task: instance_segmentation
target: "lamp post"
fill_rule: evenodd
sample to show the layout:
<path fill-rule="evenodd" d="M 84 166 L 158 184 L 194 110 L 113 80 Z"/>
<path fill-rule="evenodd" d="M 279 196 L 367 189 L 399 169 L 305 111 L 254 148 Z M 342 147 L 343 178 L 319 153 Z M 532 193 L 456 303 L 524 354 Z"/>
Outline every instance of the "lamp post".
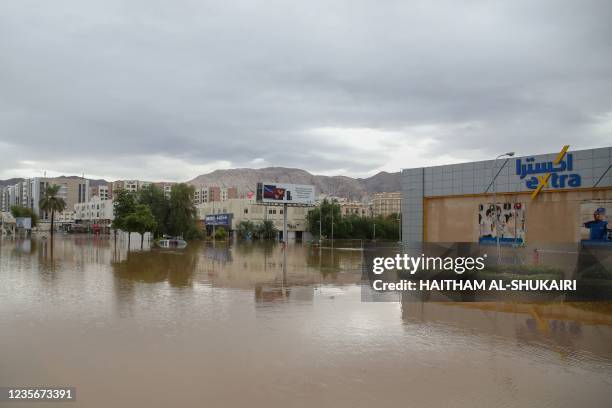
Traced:
<path fill-rule="evenodd" d="M 335 211 L 334 204 L 334 200 L 332 197 L 331 206 L 331 240 L 332 246 L 333 248 L 334 236 L 334 209 Z"/>
<path fill-rule="evenodd" d="M 497 196 L 496 180 L 498 176 L 501 171 L 505 166 L 510 157 L 513 157 L 515 153 L 513 152 L 507 152 L 496 157 L 493 164 L 492 173 L 492 184 L 494 195 L 493 193 L 494 216 L 494 221 L 496 236 L 496 243 L 498 259 L 498 263 L 502 262 L 501 261 L 501 254 L 499 237 L 500 233 L 498 220 L 499 220 L 497 209 L 496 194 Z M 504 163 L 497 174 L 495 173 L 496 165 L 497 160 L 503 157 L 507 157 Z"/>
<path fill-rule="evenodd" d="M 397 214 L 398 228 L 398 233 L 399 243 L 402 243 L 402 215 L 401 211 Z"/>

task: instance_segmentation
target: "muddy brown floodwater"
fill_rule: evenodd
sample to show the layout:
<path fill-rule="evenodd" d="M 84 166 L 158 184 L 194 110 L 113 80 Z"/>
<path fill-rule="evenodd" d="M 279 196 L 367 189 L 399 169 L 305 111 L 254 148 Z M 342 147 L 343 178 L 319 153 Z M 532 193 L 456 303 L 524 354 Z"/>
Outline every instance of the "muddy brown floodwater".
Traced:
<path fill-rule="evenodd" d="M 183 251 L 148 250 L 128 252 L 107 239 L 56 236 L 53 246 L 49 240 L 0 240 L 0 386 L 76 386 L 77 402 L 34 404 L 43 407 L 419 407 L 599 407 L 612 406 L 612 307 L 604 303 L 515 304 L 398 302 L 370 303 L 361 301 L 361 251 L 314 249 L 305 244 L 290 245 L 284 254 L 280 245 L 249 244 L 215 245 L 193 242 Z M 0 403 L 4 406 L 25 407 L 30 403 Z"/>

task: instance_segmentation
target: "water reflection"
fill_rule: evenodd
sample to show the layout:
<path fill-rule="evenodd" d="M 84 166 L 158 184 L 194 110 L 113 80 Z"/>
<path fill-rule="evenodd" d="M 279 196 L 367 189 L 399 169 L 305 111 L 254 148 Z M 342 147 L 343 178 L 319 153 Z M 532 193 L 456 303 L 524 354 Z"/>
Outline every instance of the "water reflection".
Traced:
<path fill-rule="evenodd" d="M 190 245 L 185 249 L 180 251 L 164 250 L 153 250 L 146 252 L 128 252 L 123 260 L 116 261 L 112 261 L 111 264 L 114 274 L 118 279 L 138 282 L 151 283 L 167 282 L 174 287 L 184 287 L 191 286 L 194 272 L 198 263 L 199 247 L 195 245 Z"/>
<path fill-rule="evenodd" d="M 354 249 L 329 248 L 254 242 L 234 245 L 191 242 L 185 250 L 128 250 L 124 244 L 110 239 L 57 236 L 54 242 L 38 239 L 0 242 L 0 326 L 12 328 L 0 338 L 0 368 L 0 384 L 73 384 L 80 389 L 76 406 L 227 406 L 328 405 L 352 407 L 378 405 L 456 406 L 605 406 L 612 383 L 612 305 L 603 303 L 444 303 L 399 299 L 394 303 L 361 302 L 362 252 Z M 442 391 L 439 384 L 451 384 Z"/>

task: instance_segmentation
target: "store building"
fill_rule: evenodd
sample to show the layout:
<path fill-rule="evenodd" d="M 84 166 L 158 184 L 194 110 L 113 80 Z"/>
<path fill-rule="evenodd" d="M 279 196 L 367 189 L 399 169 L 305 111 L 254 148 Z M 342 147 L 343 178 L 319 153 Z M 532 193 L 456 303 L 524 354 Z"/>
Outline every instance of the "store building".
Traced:
<path fill-rule="evenodd" d="M 500 242 L 505 245 L 530 243 L 535 244 L 576 243 L 587 241 L 607 241 L 612 243 L 612 236 L 602 227 L 606 218 L 612 220 L 612 147 L 578 151 L 564 150 L 554 153 L 520 157 L 504 157 L 494 160 L 421 168 L 406 169 L 402 170 L 402 193 L 403 243 L 444 242 L 476 242 L 485 243 Z"/>
<path fill-rule="evenodd" d="M 253 197 L 252 199 L 231 199 L 224 201 L 217 202 L 213 201 L 196 206 L 204 228 L 210 231 L 210 226 L 222 227 L 226 229 L 231 233 L 235 232 L 240 221 L 250 221 L 256 224 L 266 220 L 272 221 L 279 234 L 278 239 L 282 239 L 282 233 L 284 220 L 283 207 L 279 206 L 258 204 Z M 307 207 L 297 207 L 289 206 L 287 210 L 288 240 L 302 240 L 306 241 L 313 238 L 308 231 L 307 215 L 309 210 Z"/>

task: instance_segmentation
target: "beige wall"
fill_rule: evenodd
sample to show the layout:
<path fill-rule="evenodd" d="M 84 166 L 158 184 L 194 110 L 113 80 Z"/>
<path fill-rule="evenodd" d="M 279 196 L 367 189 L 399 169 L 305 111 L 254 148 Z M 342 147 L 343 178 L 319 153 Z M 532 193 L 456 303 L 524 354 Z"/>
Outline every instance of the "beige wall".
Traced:
<path fill-rule="evenodd" d="M 200 219 L 204 219 L 206 215 L 214 214 L 229 213 L 233 213 L 232 224 L 232 229 L 235 230 L 237 225 L 240 221 L 247 220 L 257 223 L 266 220 L 272 221 L 278 230 L 282 230 L 284 223 L 283 206 L 271 206 L 259 205 L 252 199 L 231 199 L 226 201 L 218 201 L 201 204 L 196 206 Z M 288 207 L 288 231 L 308 231 L 307 216 L 309 208 L 303 207 Z"/>
<path fill-rule="evenodd" d="M 526 242 L 551 243 L 559 243 L 580 242 L 580 205 L 582 201 L 601 199 L 612 200 L 612 188 L 597 190 L 586 190 L 551 192 L 542 192 L 533 202 L 529 194 L 498 194 L 496 202 L 522 202 L 525 207 L 526 231 Z M 478 214 L 478 205 L 493 202 L 493 195 L 478 195 L 476 196 L 453 196 L 430 198 L 425 198 L 424 207 L 424 241 L 429 242 L 477 242 L 479 237 Z"/>

